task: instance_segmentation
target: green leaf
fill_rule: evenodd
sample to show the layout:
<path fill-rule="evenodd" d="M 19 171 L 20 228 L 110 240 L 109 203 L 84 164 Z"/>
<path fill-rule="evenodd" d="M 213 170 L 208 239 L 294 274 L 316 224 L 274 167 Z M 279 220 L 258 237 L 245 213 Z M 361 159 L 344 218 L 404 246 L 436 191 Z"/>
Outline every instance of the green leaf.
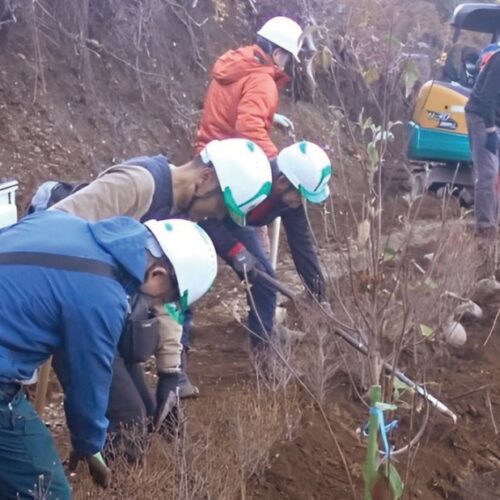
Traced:
<path fill-rule="evenodd" d="M 424 324 L 420 324 L 419 326 L 420 332 L 424 337 L 428 338 L 432 336 L 434 332 L 434 330 L 430 327 Z"/>
<path fill-rule="evenodd" d="M 408 98 L 413 90 L 414 87 L 420 76 L 420 72 L 414 60 L 408 60 L 403 71 L 403 79 L 405 87 L 405 97 Z"/>
<path fill-rule="evenodd" d="M 393 380 L 393 401 L 398 403 L 398 407 L 403 407 L 407 409 L 411 409 L 411 406 L 406 403 L 400 399 L 406 392 L 414 393 L 414 389 L 402 381 L 395 377 Z"/>
<path fill-rule="evenodd" d="M 390 142 L 394 139 L 394 135 L 389 131 L 385 131 L 379 130 L 372 141 L 376 143 L 381 141 L 386 142 Z"/>
<path fill-rule="evenodd" d="M 392 260 L 396 257 L 397 253 L 393 248 L 389 247 L 385 247 L 383 253 L 383 262 L 388 262 Z"/>
<path fill-rule="evenodd" d="M 363 76 L 367 85 L 368 85 L 372 84 L 378 80 L 380 76 L 378 72 L 375 68 L 368 68 L 363 72 Z"/>
<path fill-rule="evenodd" d="M 367 151 L 371 165 L 374 166 L 378 165 L 379 161 L 379 154 L 375 143 L 374 142 L 370 142 L 367 147 Z"/>
<path fill-rule="evenodd" d="M 398 500 L 402 497 L 404 489 L 404 484 L 397 470 L 391 462 L 381 465 L 378 472 L 385 476 L 389 480 L 389 485 L 393 493 L 395 500 Z"/>
<path fill-rule="evenodd" d="M 413 388 L 408 385 L 396 377 L 394 377 L 393 383 L 393 387 L 398 390 L 401 390 L 408 391 L 406 390 L 413 391 Z"/>
<path fill-rule="evenodd" d="M 424 280 L 424 284 L 430 288 L 435 289 L 439 288 L 438 287 L 437 283 L 429 277 Z"/>
<path fill-rule="evenodd" d="M 368 117 L 362 125 L 362 130 L 364 131 L 370 128 L 373 123 L 373 121 L 371 117 Z"/>
<path fill-rule="evenodd" d="M 397 410 L 397 406 L 393 404 L 382 402 L 376 402 L 374 406 L 379 409 L 383 411 L 393 411 Z"/>
<path fill-rule="evenodd" d="M 388 123 L 388 130 L 390 130 L 395 126 L 402 125 L 403 123 L 403 122 L 399 120 L 394 122 L 390 121 Z"/>
<path fill-rule="evenodd" d="M 358 245 L 360 248 L 364 248 L 368 243 L 370 239 L 370 233 L 371 225 L 368 219 L 364 219 L 358 226 L 358 234 L 357 241 Z"/>
<path fill-rule="evenodd" d="M 333 62 L 333 54 L 331 50 L 326 46 L 324 46 L 321 52 L 321 63 L 322 67 L 325 72 L 328 71 L 331 66 Z"/>

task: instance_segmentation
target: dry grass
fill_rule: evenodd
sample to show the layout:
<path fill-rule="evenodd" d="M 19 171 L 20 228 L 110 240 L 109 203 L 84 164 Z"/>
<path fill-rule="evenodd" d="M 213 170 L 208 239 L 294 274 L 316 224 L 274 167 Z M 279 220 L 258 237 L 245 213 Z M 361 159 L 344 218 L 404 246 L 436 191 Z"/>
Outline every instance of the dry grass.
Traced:
<path fill-rule="evenodd" d="M 113 479 L 111 488 L 104 491 L 93 485 L 82 466 L 75 485 L 75 498 L 113 499 L 136 498 L 151 500 L 160 498 L 185 500 L 204 499 L 232 499 L 238 496 L 244 498 L 248 478 L 259 473 L 266 464 L 273 444 L 280 440 L 291 439 L 299 421 L 301 413 L 298 402 L 297 391 L 291 386 L 281 391 L 271 391 L 263 387 L 258 393 L 253 386 L 239 388 L 222 394 L 208 403 L 199 401 L 185 407 L 179 434 L 170 444 L 157 434 L 153 436 L 143 463 L 134 467 L 126 464 L 125 460 L 118 458 L 112 463 Z"/>

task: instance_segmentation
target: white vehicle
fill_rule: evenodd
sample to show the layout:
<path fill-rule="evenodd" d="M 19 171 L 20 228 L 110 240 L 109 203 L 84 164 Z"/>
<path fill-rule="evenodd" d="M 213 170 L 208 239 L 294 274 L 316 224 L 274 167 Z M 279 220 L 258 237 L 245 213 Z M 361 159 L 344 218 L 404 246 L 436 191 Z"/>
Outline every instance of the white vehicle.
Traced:
<path fill-rule="evenodd" d="M 13 224 L 17 222 L 17 208 L 15 202 L 15 193 L 18 188 L 18 182 L 14 180 L 4 182 L 0 183 L 0 229 Z"/>

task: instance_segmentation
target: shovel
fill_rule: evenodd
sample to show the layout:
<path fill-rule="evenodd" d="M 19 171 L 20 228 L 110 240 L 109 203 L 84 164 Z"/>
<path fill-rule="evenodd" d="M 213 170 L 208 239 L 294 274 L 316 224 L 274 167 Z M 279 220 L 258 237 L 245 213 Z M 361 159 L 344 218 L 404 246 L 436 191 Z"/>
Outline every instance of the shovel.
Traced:
<path fill-rule="evenodd" d="M 177 394 L 172 391 L 170 391 L 167 398 L 157 412 L 154 422 L 154 432 L 159 433 L 162 429 L 163 424 L 165 424 L 165 433 L 168 438 L 172 438 L 175 436 L 176 430 L 179 424 L 179 417 L 178 410 L 179 402 L 178 389 Z"/>
<path fill-rule="evenodd" d="M 429 393 L 426 388 L 414 382 L 399 370 L 394 368 L 390 363 L 384 361 L 384 368 L 389 374 L 393 374 L 401 381 L 412 389 L 418 394 L 429 402 L 431 406 L 437 409 L 438 411 L 452 419 L 455 425 L 457 422 L 457 416 L 443 403 Z M 254 270 L 257 274 L 276 290 L 293 301 L 297 301 L 295 295 L 291 289 L 266 273 L 259 270 Z M 365 344 L 357 340 L 348 333 L 337 328 L 333 332 L 359 352 L 366 356 L 368 355 L 368 350 Z M 332 319 L 336 319 L 324 309 L 322 312 Z"/>

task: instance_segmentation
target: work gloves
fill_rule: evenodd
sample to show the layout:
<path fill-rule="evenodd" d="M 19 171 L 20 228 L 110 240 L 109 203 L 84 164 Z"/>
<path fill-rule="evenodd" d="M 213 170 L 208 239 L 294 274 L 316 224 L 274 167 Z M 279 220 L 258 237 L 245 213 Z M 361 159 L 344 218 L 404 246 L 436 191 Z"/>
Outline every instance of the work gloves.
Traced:
<path fill-rule="evenodd" d="M 175 436 L 179 422 L 178 401 L 179 397 L 178 392 L 180 373 L 159 373 L 156 392 L 157 408 L 154 423 L 154 430 L 164 435 L 167 439 L 171 439 Z"/>
<path fill-rule="evenodd" d="M 294 125 L 292 121 L 290 119 L 283 115 L 276 113 L 275 113 L 273 117 L 273 123 L 283 128 L 292 131 L 290 132 L 294 132 Z"/>
<path fill-rule="evenodd" d="M 244 247 L 232 257 L 232 265 L 235 271 L 243 275 L 246 273 L 250 281 L 253 281 L 256 277 L 258 271 L 262 271 L 264 270 L 262 266 L 258 260 Z"/>
<path fill-rule="evenodd" d="M 111 471 L 107 466 L 102 456 L 101 451 L 93 455 L 85 454 L 86 455 L 79 454 L 73 450 L 70 455 L 68 468 L 70 472 L 75 471 L 79 462 L 84 460 L 87 464 L 89 472 L 94 482 L 98 485 L 104 488 L 108 487 L 111 481 Z"/>
<path fill-rule="evenodd" d="M 495 155 L 498 153 L 498 138 L 496 130 L 490 131 L 487 130 L 485 148 L 490 152 Z"/>

